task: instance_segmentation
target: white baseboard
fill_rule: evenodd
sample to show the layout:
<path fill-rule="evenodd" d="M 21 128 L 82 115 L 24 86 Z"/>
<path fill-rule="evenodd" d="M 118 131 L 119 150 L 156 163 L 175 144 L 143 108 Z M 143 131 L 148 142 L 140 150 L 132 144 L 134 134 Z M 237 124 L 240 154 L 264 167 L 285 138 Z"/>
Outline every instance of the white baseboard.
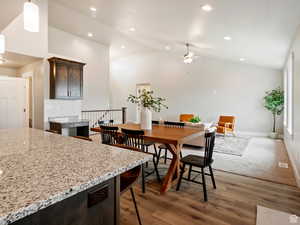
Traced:
<path fill-rule="evenodd" d="M 299 171 L 298 171 L 296 162 L 293 155 L 290 151 L 288 147 L 285 142 L 284 140 L 284 144 L 287 150 L 288 156 L 292 165 L 292 166 L 294 173 L 296 181 L 298 187 L 300 188 L 300 176 Z"/>
<path fill-rule="evenodd" d="M 236 135 L 246 136 L 261 137 L 268 137 L 269 135 L 269 133 L 265 132 L 254 132 L 240 131 L 235 132 L 238 134 Z"/>

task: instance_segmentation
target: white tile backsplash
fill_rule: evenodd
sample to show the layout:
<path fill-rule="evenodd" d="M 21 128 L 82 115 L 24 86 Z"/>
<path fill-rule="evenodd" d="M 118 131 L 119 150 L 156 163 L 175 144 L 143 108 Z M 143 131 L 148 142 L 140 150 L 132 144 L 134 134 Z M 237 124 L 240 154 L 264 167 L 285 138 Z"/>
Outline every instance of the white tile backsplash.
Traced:
<path fill-rule="evenodd" d="M 49 125 L 48 124 L 49 117 L 59 117 L 72 116 L 76 116 L 81 119 L 82 104 L 82 100 L 53 100 L 47 99 L 46 101 L 45 99 L 44 110 L 44 120 L 46 129 L 48 129 Z"/>

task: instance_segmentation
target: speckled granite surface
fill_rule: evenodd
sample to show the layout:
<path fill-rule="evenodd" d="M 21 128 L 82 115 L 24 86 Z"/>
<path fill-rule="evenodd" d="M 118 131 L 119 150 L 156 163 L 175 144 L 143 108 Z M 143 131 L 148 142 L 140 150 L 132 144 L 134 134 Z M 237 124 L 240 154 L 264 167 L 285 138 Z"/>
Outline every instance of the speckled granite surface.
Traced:
<path fill-rule="evenodd" d="M 22 129 L 0 130 L 0 225 L 6 225 L 71 196 L 82 191 L 101 183 L 151 159 L 152 157 L 144 154 L 85 141 L 49 133 L 38 130 L 26 128 Z"/>

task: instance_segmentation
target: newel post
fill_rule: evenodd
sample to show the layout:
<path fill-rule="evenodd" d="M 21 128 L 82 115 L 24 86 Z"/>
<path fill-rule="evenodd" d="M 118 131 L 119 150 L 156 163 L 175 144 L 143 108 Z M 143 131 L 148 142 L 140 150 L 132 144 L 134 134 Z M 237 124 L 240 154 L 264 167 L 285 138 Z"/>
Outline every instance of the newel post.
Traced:
<path fill-rule="evenodd" d="M 126 114 L 127 108 L 126 107 L 122 107 L 122 123 L 125 124 L 126 123 L 126 119 L 127 115 Z"/>

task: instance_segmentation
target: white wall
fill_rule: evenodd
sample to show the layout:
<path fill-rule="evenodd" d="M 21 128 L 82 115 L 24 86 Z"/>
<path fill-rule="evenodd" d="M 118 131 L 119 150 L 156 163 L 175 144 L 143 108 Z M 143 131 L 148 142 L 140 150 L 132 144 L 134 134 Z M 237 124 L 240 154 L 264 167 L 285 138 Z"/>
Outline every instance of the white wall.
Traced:
<path fill-rule="evenodd" d="M 133 55 L 126 58 L 115 60 L 111 62 L 111 100 L 113 109 L 128 105 L 129 109 L 128 114 L 130 120 L 135 120 L 135 106 L 126 102 L 127 96 L 135 93 L 135 87 L 137 83 L 151 83 L 153 89 L 158 96 L 167 98 L 168 110 L 164 110 L 159 114 L 153 116 L 157 119 L 161 117 L 166 120 L 178 120 L 179 114 L 184 113 L 192 113 L 199 114 L 204 121 L 216 121 L 220 114 L 235 115 L 237 118 L 237 130 L 245 132 L 252 132 L 264 134 L 270 132 L 272 127 L 272 117 L 270 113 L 263 108 L 263 97 L 266 91 L 282 85 L 281 71 L 244 64 L 205 57 L 199 57 L 195 63 L 188 65 L 183 64 L 181 57 L 162 52 L 151 52 L 149 53 Z"/>
<path fill-rule="evenodd" d="M 57 56 L 69 59 L 86 63 L 86 66 L 84 67 L 83 82 L 84 83 L 83 90 L 83 96 L 82 109 L 85 110 L 106 109 L 109 108 L 109 47 L 96 42 L 87 40 L 66 32 L 60 30 L 53 27 L 49 27 L 49 56 Z"/>
<path fill-rule="evenodd" d="M 291 51 L 295 52 L 294 53 L 294 65 L 293 94 L 293 112 L 294 118 L 292 126 L 293 126 L 294 134 L 290 135 L 285 126 L 284 130 L 284 138 L 287 149 L 291 160 L 294 167 L 295 174 L 297 179 L 298 186 L 300 187 L 300 125 L 299 127 L 300 121 L 300 66 L 300 28 L 299 28 L 296 34 L 294 42 L 291 47 Z"/>
<path fill-rule="evenodd" d="M 6 37 L 6 47 L 7 51 L 13 52 L 25 55 L 33 56 L 38 57 L 42 57 L 42 58 L 47 56 L 48 40 L 48 0 L 43 0 L 41 1 L 33 1 L 39 6 L 40 12 L 40 32 L 35 33 L 24 30 L 23 13 L 22 13 L 13 20 L 2 32 Z"/>

